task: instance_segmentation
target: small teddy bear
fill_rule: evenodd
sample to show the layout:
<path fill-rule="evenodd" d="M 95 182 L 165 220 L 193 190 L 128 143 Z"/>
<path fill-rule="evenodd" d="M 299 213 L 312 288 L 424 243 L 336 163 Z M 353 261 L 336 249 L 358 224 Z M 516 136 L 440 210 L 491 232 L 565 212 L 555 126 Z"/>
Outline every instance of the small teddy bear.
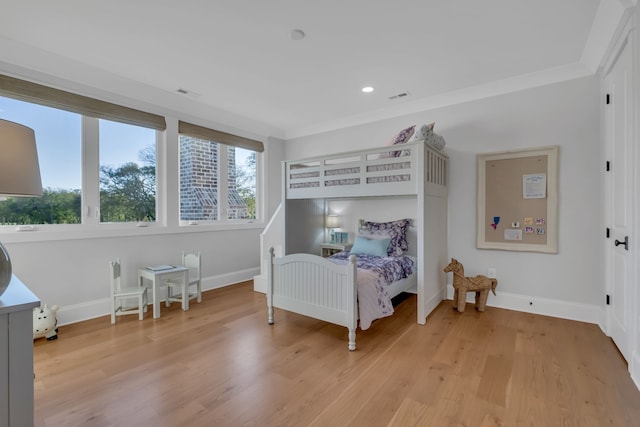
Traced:
<path fill-rule="evenodd" d="M 54 305 L 49 308 L 45 303 L 43 306 L 33 308 L 33 339 L 44 337 L 48 340 L 53 340 L 57 339 L 57 322 L 56 313 L 59 309 L 59 305 Z"/>

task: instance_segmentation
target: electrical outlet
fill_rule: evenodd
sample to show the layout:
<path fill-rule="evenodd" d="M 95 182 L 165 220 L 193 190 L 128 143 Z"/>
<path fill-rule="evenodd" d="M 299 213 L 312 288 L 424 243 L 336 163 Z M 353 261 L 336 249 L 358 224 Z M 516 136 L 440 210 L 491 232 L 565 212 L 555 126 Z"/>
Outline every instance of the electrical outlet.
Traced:
<path fill-rule="evenodd" d="M 496 268 L 488 268 L 488 277 L 491 278 L 496 278 Z"/>

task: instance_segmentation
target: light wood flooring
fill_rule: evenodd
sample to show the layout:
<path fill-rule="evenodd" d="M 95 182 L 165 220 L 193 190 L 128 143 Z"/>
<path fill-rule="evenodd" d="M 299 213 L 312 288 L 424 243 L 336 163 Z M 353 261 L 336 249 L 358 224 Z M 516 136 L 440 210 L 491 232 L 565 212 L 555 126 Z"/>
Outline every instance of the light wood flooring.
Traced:
<path fill-rule="evenodd" d="M 488 307 L 485 313 L 477 313 L 470 304 L 462 315 L 451 310 L 451 301 L 444 301 L 429 317 L 425 326 L 416 324 L 416 301 L 413 295 L 397 303 L 395 315 L 375 322 L 368 331 L 358 331 L 356 352 L 347 351 L 347 329 L 276 309 L 274 326 L 267 325 L 266 296 L 253 292 L 251 281 L 204 293 L 204 301 L 184 313 L 176 302 L 169 308 L 161 307 L 161 318 L 153 320 L 151 309 L 141 322 L 134 316 L 120 316 L 112 327 L 108 316 L 59 328 L 57 341 L 35 340 L 34 345 L 35 373 L 35 426 L 504 426 L 640 426 L 640 397 L 616 348 L 596 325 Z"/>

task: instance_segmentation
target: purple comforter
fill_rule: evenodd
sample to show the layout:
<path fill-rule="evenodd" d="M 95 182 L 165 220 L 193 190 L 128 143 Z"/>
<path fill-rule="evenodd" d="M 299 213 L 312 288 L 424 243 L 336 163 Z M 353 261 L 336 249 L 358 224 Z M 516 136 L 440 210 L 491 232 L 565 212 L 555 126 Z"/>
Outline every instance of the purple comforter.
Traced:
<path fill-rule="evenodd" d="M 385 257 L 356 254 L 358 272 L 357 276 L 358 294 L 358 303 L 360 326 L 362 330 L 367 330 L 373 320 L 391 315 L 394 311 L 387 289 L 390 283 L 409 277 L 413 273 L 415 264 L 414 260 L 409 256 Z M 343 251 L 328 258 L 333 262 L 339 264 L 347 264 L 350 255 L 350 251 Z"/>

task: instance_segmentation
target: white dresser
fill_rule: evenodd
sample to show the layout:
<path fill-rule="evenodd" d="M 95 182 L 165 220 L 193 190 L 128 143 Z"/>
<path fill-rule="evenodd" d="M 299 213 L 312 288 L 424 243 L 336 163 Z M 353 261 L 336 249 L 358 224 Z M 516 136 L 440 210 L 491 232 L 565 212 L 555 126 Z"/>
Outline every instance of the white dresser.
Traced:
<path fill-rule="evenodd" d="M 33 308 L 40 306 L 40 301 L 20 280 L 13 276 L 8 288 L 0 297 L 0 427 L 32 427 L 34 423 L 34 382 L 33 359 Z"/>

